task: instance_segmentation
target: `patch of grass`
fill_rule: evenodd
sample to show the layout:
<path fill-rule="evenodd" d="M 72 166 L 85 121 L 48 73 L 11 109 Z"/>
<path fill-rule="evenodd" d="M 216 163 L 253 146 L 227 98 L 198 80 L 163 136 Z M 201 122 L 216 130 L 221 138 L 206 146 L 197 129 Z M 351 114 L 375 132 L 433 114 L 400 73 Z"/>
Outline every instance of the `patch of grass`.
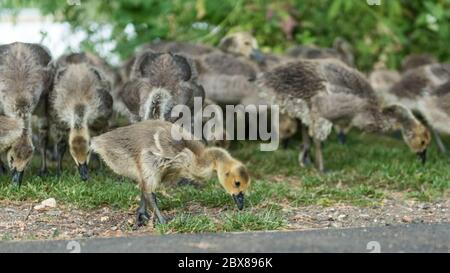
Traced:
<path fill-rule="evenodd" d="M 231 149 L 232 154 L 244 162 L 248 166 L 252 179 L 252 184 L 245 200 L 246 206 L 244 211 L 238 211 L 231 197 L 226 194 L 215 178 L 205 182 L 199 187 L 162 185 L 158 197 L 162 211 L 171 211 L 176 216 L 166 225 L 156 227 L 159 233 L 235 231 L 279 229 L 286 225 L 285 212 L 292 208 L 309 205 L 330 206 L 334 204 L 348 204 L 360 206 L 370 206 L 379 203 L 392 192 L 402 192 L 405 197 L 425 201 L 430 201 L 441 198 L 447 198 L 450 187 L 450 169 L 446 159 L 439 155 L 433 144 L 429 150 L 427 163 L 423 167 L 400 139 L 356 133 L 352 133 L 347 137 L 348 141 L 346 145 L 340 145 L 333 136 L 323 147 L 327 174 L 319 174 L 313 167 L 300 168 L 297 161 L 299 142 L 292 142 L 289 148 L 270 152 L 259 152 L 259 143 L 251 142 L 236 142 Z M 138 189 L 132 181 L 118 177 L 106 168 L 102 171 L 92 172 L 89 182 L 81 182 L 72 162 L 68 157 L 66 164 L 66 170 L 61 177 L 50 176 L 42 178 L 36 176 L 38 163 L 36 159 L 24 179 L 24 183 L 20 189 L 12 188 L 8 177 L 0 177 L 0 199 L 20 201 L 24 200 L 39 201 L 51 197 L 56 198 L 58 202 L 88 209 L 105 206 L 120 210 L 131 210 L 137 208 Z M 204 208 L 204 212 L 192 212 L 192 206 Z"/>
<path fill-rule="evenodd" d="M 282 227 L 286 224 L 283 218 L 279 213 L 268 210 L 269 211 L 253 213 L 248 211 L 240 212 L 224 213 L 220 215 L 195 215 L 183 213 L 178 215 L 165 225 L 156 225 L 156 231 L 162 234 L 173 233 L 217 232 L 220 231 L 232 232 L 230 231 L 245 231 L 268 230 L 274 230 Z"/>
<path fill-rule="evenodd" d="M 193 215 L 182 213 L 173 218 L 166 225 L 156 225 L 156 229 L 158 233 L 164 234 L 177 232 L 182 233 L 207 232 L 216 232 L 216 227 L 211 218 L 205 215 Z"/>
<path fill-rule="evenodd" d="M 135 206 L 135 199 L 138 194 L 138 191 L 135 185 L 129 181 L 119 181 L 106 174 L 95 175 L 91 175 L 89 182 L 82 182 L 76 172 L 72 173 L 64 172 L 61 177 L 52 176 L 50 175 L 42 178 L 37 176 L 32 176 L 29 170 L 23 184 L 20 188 L 10 186 L 9 177 L 0 177 L 0 198 L 6 200 L 22 201 L 23 200 L 40 201 L 52 197 L 61 202 L 83 208 L 89 209 L 107 205 L 116 208 L 128 209 Z"/>

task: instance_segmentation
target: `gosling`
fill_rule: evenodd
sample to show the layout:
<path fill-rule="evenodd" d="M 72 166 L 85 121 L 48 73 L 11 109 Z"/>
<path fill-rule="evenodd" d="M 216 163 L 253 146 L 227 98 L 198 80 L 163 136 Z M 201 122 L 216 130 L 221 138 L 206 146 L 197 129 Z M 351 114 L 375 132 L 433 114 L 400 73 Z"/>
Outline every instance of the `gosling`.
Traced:
<path fill-rule="evenodd" d="M 32 131 L 31 124 L 32 115 L 46 112 L 43 98 L 47 96 L 48 92 L 52 88 L 53 70 L 51 63 L 51 55 L 48 49 L 38 44 L 16 42 L 10 44 L 0 45 L 0 114 L 21 119 L 24 125 L 23 135 L 21 137 L 24 148 L 27 152 L 27 158 L 22 158 L 28 162 L 31 158 L 34 150 L 33 144 L 29 145 L 31 142 Z M 44 119 L 39 121 L 39 131 L 41 137 L 41 132 L 46 131 L 47 121 Z M 13 183 L 18 184 L 22 182 L 14 180 L 23 176 L 21 175 L 14 175 L 13 171 Z M 41 149 L 44 145 L 44 138 L 40 137 L 40 143 Z M 28 150 L 32 151 L 28 159 Z M 47 164 L 43 161 L 42 166 Z"/>
<path fill-rule="evenodd" d="M 52 130 L 55 136 L 58 149 L 58 173 L 60 174 L 62 170 L 62 160 L 66 150 L 67 136 L 68 136 L 69 151 L 77 166 L 82 180 L 86 181 L 88 177 L 89 145 L 92 133 L 101 133 L 107 130 L 108 126 L 108 121 L 112 114 L 113 99 L 110 94 L 110 84 L 98 69 L 86 63 L 81 63 L 77 64 L 70 64 L 65 67 L 61 67 L 57 72 L 55 78 L 55 85 L 50 97 L 51 109 L 51 115 L 54 127 Z"/>
<path fill-rule="evenodd" d="M 321 142 L 326 140 L 331 131 L 334 123 L 345 127 L 349 125 L 368 131 L 379 131 L 384 132 L 400 128 L 403 134 L 404 139 L 412 151 L 420 155 L 423 161 L 430 138 L 427 128 L 414 117 L 409 110 L 399 105 L 393 105 L 385 108 L 381 107 L 372 88 L 362 74 L 337 60 L 327 59 L 320 59 L 316 60 L 304 60 L 282 66 L 264 74 L 257 80 L 262 89 L 262 94 L 268 98 L 272 98 L 272 102 L 279 105 L 281 112 L 298 119 L 308 128 L 308 135 L 313 138 L 316 165 L 319 171 L 325 171 L 321 147 Z M 303 164 L 309 152 L 308 140 L 299 152 L 299 162 Z"/>
<path fill-rule="evenodd" d="M 239 210 L 243 209 L 244 203 L 244 195 L 250 184 L 250 178 L 245 165 L 231 156 L 226 150 L 216 147 L 205 147 L 201 141 L 192 140 L 193 136 L 182 128 L 167 121 L 155 120 L 148 120 L 128 126 L 116 129 L 92 139 L 91 147 L 92 151 L 96 152 L 115 173 L 127 177 L 136 181 L 141 191 L 141 202 L 136 214 L 136 223 L 142 226 L 149 218 L 146 209 L 148 205 L 152 208 L 158 221 L 163 224 L 165 220 L 158 208 L 155 191 L 160 183 L 171 181 L 181 178 L 185 178 L 200 181 L 210 178 L 215 170 L 220 183 L 223 187 L 233 198 Z"/>
<path fill-rule="evenodd" d="M 0 154 L 6 152 L 7 162 L 12 173 L 12 184 L 15 186 L 20 186 L 21 184 L 25 168 L 31 160 L 34 149 L 31 138 L 27 132 L 22 119 L 0 116 Z"/>

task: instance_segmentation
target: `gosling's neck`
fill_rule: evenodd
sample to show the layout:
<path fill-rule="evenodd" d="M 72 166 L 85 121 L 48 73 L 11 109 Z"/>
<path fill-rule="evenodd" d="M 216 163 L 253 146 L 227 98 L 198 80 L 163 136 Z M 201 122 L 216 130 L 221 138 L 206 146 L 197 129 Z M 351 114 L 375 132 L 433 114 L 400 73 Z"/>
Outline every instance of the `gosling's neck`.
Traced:
<path fill-rule="evenodd" d="M 409 130 L 415 126 L 420 123 L 415 117 L 411 115 L 399 117 L 397 116 L 385 115 L 385 118 L 383 122 L 383 131 L 386 132 L 390 132 L 399 130 L 403 132 Z"/>
<path fill-rule="evenodd" d="M 195 158 L 190 166 L 187 166 L 187 170 L 192 178 L 202 180 L 206 180 L 212 177 L 213 173 L 219 169 L 223 164 L 226 164 L 233 160 L 227 151 L 221 148 L 213 147 L 208 147 L 201 152 L 195 155 Z"/>
<path fill-rule="evenodd" d="M 200 165 L 206 168 L 211 168 L 216 171 L 221 164 L 225 164 L 233 160 L 230 154 L 224 149 L 216 147 L 209 147 L 204 150 L 202 154 L 199 155 L 199 160 L 198 158 L 199 165 Z"/>

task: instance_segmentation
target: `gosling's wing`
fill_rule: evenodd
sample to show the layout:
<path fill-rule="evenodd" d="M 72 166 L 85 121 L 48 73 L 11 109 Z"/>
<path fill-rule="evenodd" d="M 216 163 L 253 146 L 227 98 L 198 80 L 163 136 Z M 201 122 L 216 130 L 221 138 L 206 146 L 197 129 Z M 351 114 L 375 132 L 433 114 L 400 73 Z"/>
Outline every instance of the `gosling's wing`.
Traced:
<path fill-rule="evenodd" d="M 272 91 L 277 95 L 286 96 L 302 99 L 308 101 L 322 90 L 325 90 L 325 80 L 317 71 L 317 65 L 314 61 L 303 60 L 289 63 L 277 67 L 265 73 L 258 78 L 258 84 Z"/>
<path fill-rule="evenodd" d="M 346 92 L 359 97 L 376 101 L 377 98 L 375 93 L 369 82 L 364 75 L 355 69 L 351 68 L 340 61 L 331 59 L 318 60 L 318 62 L 320 65 L 319 72 L 323 75 L 328 85 L 341 86 L 343 90 L 346 90 Z"/>

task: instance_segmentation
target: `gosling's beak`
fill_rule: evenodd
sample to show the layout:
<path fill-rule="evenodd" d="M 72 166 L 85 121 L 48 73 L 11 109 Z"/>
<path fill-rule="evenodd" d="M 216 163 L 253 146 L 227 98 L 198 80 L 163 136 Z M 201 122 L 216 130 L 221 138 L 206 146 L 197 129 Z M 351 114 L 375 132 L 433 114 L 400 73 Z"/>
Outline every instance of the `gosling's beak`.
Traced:
<path fill-rule="evenodd" d="M 423 150 L 422 152 L 418 152 L 417 155 L 420 160 L 421 160 L 422 164 L 425 164 L 426 162 L 426 157 L 427 149 Z"/>
<path fill-rule="evenodd" d="M 83 164 L 78 165 L 78 168 L 80 176 L 82 181 L 87 181 L 88 179 L 88 168 L 87 163 L 83 163 Z"/>
<path fill-rule="evenodd" d="M 260 64 L 266 63 L 265 62 L 265 58 L 263 54 L 258 50 L 256 49 L 252 49 L 252 52 L 250 54 L 250 59 L 251 59 Z"/>
<path fill-rule="evenodd" d="M 20 185 L 21 185 L 24 173 L 24 171 L 18 171 L 14 168 L 12 171 L 12 178 L 11 183 L 12 181 L 13 186 L 17 186 L 20 187 Z"/>
<path fill-rule="evenodd" d="M 234 194 L 232 195 L 235 202 L 239 210 L 242 210 L 244 206 L 244 195 L 241 191 L 239 194 Z"/>

